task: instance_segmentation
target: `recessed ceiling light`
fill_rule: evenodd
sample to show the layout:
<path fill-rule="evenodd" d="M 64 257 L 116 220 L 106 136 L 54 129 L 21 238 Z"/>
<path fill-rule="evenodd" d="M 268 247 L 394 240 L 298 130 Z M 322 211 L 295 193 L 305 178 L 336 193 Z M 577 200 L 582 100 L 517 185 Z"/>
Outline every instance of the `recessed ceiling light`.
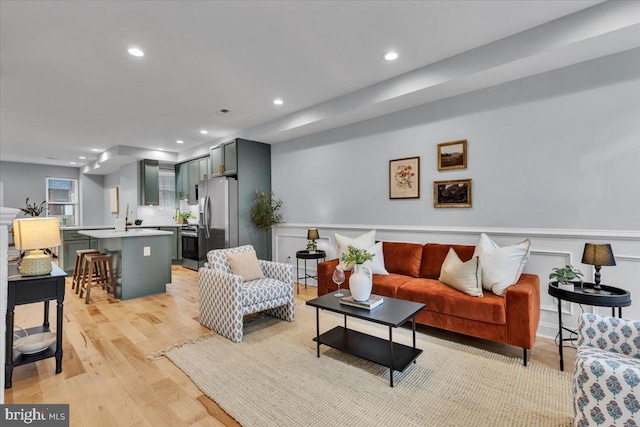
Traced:
<path fill-rule="evenodd" d="M 128 53 L 132 55 L 137 57 L 141 57 L 144 56 L 144 52 L 141 50 L 137 48 L 130 48 L 129 50 L 128 48 Z"/>
<path fill-rule="evenodd" d="M 200 130 L 200 133 L 203 134 L 208 134 L 208 131 L 206 130 Z"/>
<path fill-rule="evenodd" d="M 387 61 L 391 61 L 396 60 L 399 56 L 397 52 L 393 51 L 388 51 L 384 53 L 383 52 L 382 58 Z"/>
<path fill-rule="evenodd" d="M 70 164 L 75 165 L 76 163 L 77 162 L 71 161 Z"/>
<path fill-rule="evenodd" d="M 83 160 L 87 158 L 84 156 L 79 156 L 78 158 Z"/>
<path fill-rule="evenodd" d="M 165 149 L 163 148 L 158 148 L 159 151 L 165 151 Z"/>
<path fill-rule="evenodd" d="M 103 150 L 99 149 L 93 148 L 95 149 L 91 149 L 92 152 L 100 152 Z"/>
<path fill-rule="evenodd" d="M 273 104 L 277 105 L 281 105 L 283 104 L 283 100 L 279 98 L 273 100 Z"/>
<path fill-rule="evenodd" d="M 177 140 L 176 143 L 181 144 L 185 143 L 184 142 L 183 140 Z"/>

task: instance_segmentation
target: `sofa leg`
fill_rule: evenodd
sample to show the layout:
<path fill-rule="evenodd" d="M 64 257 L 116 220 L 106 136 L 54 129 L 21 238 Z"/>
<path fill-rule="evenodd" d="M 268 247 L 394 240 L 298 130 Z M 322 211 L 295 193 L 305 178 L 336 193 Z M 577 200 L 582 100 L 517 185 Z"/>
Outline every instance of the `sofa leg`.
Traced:
<path fill-rule="evenodd" d="M 526 368 L 527 365 L 527 349 L 525 348 L 523 348 L 523 363 Z"/>

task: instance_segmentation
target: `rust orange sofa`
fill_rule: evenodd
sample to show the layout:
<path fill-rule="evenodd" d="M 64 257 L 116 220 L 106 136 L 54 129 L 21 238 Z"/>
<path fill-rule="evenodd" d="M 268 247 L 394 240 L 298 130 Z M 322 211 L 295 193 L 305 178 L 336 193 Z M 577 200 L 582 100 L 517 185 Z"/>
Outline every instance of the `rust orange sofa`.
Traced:
<path fill-rule="evenodd" d="M 475 246 L 436 244 L 430 243 L 424 244 L 393 242 L 383 242 L 383 250 L 385 266 L 390 275 L 374 275 L 372 293 L 396 298 L 424 303 L 426 307 L 415 316 L 418 323 L 472 336 L 499 342 L 523 348 L 524 365 L 527 365 L 527 350 L 532 348 L 535 338 L 540 316 L 540 289 L 538 275 L 522 274 L 518 282 L 508 288 L 504 296 L 497 296 L 490 291 L 483 291 L 484 297 L 476 297 L 468 295 L 439 282 L 440 270 L 450 247 L 454 249 L 462 261 L 468 261 L 473 255 Z M 339 261 L 335 259 L 318 264 L 318 296 L 334 291 L 338 288 L 332 280 L 332 274 Z M 348 288 L 348 273 L 343 288 Z"/>

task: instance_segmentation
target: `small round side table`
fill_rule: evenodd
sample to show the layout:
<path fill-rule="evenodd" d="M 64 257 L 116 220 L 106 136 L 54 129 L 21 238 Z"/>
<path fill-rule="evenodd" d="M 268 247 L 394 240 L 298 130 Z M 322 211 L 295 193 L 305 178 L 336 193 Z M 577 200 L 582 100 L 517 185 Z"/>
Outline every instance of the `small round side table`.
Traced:
<path fill-rule="evenodd" d="M 298 280 L 304 279 L 304 284 L 305 290 L 307 287 L 307 279 L 310 278 L 318 280 L 317 271 L 317 267 L 320 259 L 326 260 L 326 252 L 321 250 L 312 251 L 306 250 L 296 251 L 296 271 L 297 279 L 296 277 L 297 292 L 299 295 L 299 284 Z M 307 260 L 313 260 L 314 258 L 316 261 L 316 274 L 315 276 L 307 274 Z M 300 258 L 304 260 L 304 275 L 302 276 L 299 275 L 299 262 Z"/>
<path fill-rule="evenodd" d="M 602 293 L 594 290 L 594 283 L 583 283 L 582 287 L 578 284 L 575 285 L 573 290 L 566 290 L 558 288 L 557 282 L 550 282 L 548 288 L 548 294 L 558 299 L 559 335 L 559 344 L 560 370 L 564 372 L 563 347 L 563 341 L 573 341 L 572 337 L 567 338 L 563 338 L 563 330 L 573 333 L 577 332 L 563 326 L 562 321 L 562 313 L 561 304 L 563 300 L 575 303 L 601 307 L 611 307 L 612 311 L 612 317 L 615 317 L 615 308 L 618 307 L 618 317 L 622 317 L 622 307 L 627 307 L 631 305 L 631 297 L 629 292 L 623 289 L 611 286 L 601 285 Z"/>

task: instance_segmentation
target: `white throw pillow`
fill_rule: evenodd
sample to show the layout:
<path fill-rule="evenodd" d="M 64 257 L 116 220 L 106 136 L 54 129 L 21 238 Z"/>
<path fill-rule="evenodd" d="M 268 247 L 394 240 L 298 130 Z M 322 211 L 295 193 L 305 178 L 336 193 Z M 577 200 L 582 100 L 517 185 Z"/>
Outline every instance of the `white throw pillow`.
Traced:
<path fill-rule="evenodd" d="M 255 250 L 250 250 L 252 251 L 234 254 L 227 254 L 226 256 L 233 274 L 241 276 L 244 282 L 260 279 L 265 277 L 260 267 Z"/>
<path fill-rule="evenodd" d="M 501 248 L 484 233 L 482 233 L 474 252 L 473 257 L 479 257 L 482 273 L 482 278 L 483 288 L 490 291 L 499 296 L 503 296 L 508 287 L 514 284 L 518 281 L 523 270 L 530 256 L 531 242 L 529 239 L 514 245 Z"/>
<path fill-rule="evenodd" d="M 375 230 L 372 230 L 353 239 L 336 233 L 335 236 L 339 260 L 343 254 L 347 254 L 349 245 L 353 246 L 358 249 L 367 249 L 371 247 L 375 244 Z M 340 260 L 339 264 L 344 271 L 351 271 L 354 265 L 350 264 L 345 264 Z"/>
<path fill-rule="evenodd" d="M 475 257 L 466 262 L 462 262 L 453 248 L 450 248 L 448 253 L 442 265 L 440 274 L 439 281 L 453 288 L 472 296 L 483 297 L 482 278 L 481 270 L 479 262 L 479 258 Z"/>
<path fill-rule="evenodd" d="M 383 245 L 381 241 L 366 250 L 373 255 L 373 259 L 364 263 L 363 266 L 372 270 L 372 274 L 383 275 L 389 275 L 388 271 L 385 269 L 384 260 L 383 249 Z"/>

